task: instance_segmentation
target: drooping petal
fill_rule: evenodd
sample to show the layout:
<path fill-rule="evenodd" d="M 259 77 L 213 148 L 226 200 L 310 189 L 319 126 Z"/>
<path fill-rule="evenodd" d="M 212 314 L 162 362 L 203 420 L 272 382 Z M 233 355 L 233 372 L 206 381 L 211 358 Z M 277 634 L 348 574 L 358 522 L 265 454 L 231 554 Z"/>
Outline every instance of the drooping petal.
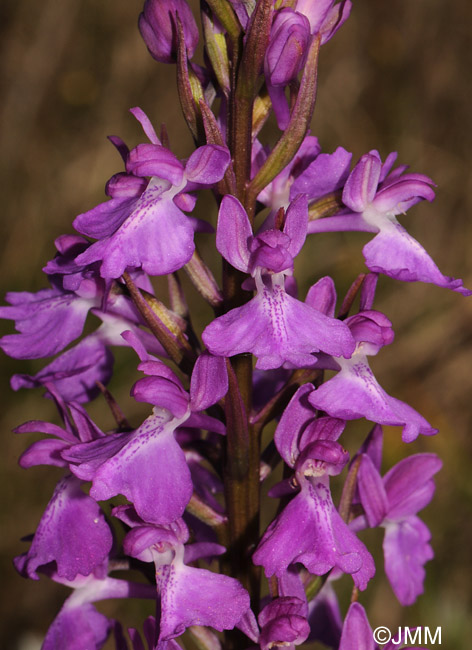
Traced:
<path fill-rule="evenodd" d="M 68 447 L 68 444 L 62 440 L 44 439 L 35 442 L 19 457 L 18 464 L 25 469 L 39 465 L 46 465 L 62 467 L 67 467 L 67 463 L 61 456 L 61 452 Z"/>
<path fill-rule="evenodd" d="M 405 442 L 409 442 L 415 439 L 419 434 L 428 435 L 436 434 L 437 430 L 433 429 L 425 419 L 411 407 L 401 401 L 389 396 L 380 386 L 371 371 L 366 358 L 362 355 L 357 356 L 351 361 L 339 361 L 343 366 L 343 370 L 323 384 L 309 395 L 309 400 L 313 406 L 323 410 L 333 417 L 349 420 L 364 417 L 369 420 L 380 424 L 404 427 L 402 437 Z"/>
<path fill-rule="evenodd" d="M 419 281 L 433 284 L 456 291 L 466 296 L 471 295 L 471 292 L 463 287 L 462 280 L 443 275 L 432 259 L 425 250 L 396 220 L 388 222 L 381 230 L 363 249 L 366 265 L 371 271 L 384 274 L 395 279 L 408 282 Z"/>
<path fill-rule="evenodd" d="M 411 516 L 399 522 L 393 522 L 386 524 L 386 530 L 383 545 L 385 561 L 385 570 L 393 590 L 399 601 L 403 606 L 412 605 L 423 591 L 423 584 L 425 576 L 424 564 L 434 556 L 433 552 L 429 542 L 431 538 L 430 532 L 426 525 L 416 516 Z"/>
<path fill-rule="evenodd" d="M 308 641 L 319 641 L 330 648 L 338 648 L 341 635 L 342 623 L 342 618 L 336 594 L 329 581 L 323 587 L 318 595 L 310 602 L 308 618 L 311 630 Z"/>
<path fill-rule="evenodd" d="M 200 413 L 192 412 L 186 421 L 184 426 L 191 428 L 201 429 L 221 435 L 226 435 L 226 429 L 224 423 L 217 419 L 200 412 Z"/>
<path fill-rule="evenodd" d="M 374 425 L 364 442 L 358 450 L 358 454 L 365 454 L 369 456 L 375 468 L 380 472 L 382 459 L 383 445 L 383 431 L 381 425 Z"/>
<path fill-rule="evenodd" d="M 82 442 L 87 442 L 105 437 L 105 435 L 102 431 L 91 418 L 83 406 L 78 403 L 70 403 L 68 406 L 73 422 L 73 430 L 77 437 Z M 51 387 L 48 387 L 54 397 L 55 397 Z"/>
<path fill-rule="evenodd" d="M 205 559 L 210 561 L 223 554 L 226 552 L 226 547 L 213 542 L 198 542 L 196 543 L 190 544 L 185 547 L 184 558 L 184 562 L 189 564 L 200 559 Z"/>
<path fill-rule="evenodd" d="M 154 144 L 161 144 L 161 143 L 150 120 L 144 111 L 139 107 L 134 107 L 128 110 L 138 121 L 143 129 L 150 142 Z M 126 163 L 126 155 L 124 159 Z"/>
<path fill-rule="evenodd" d="M 355 585 L 364 590 L 375 570 L 373 559 L 365 547 L 349 529 L 336 510 L 332 501 L 326 479 L 317 478 L 313 483 L 303 480 L 302 490 L 285 508 L 268 528 L 253 556 L 253 562 L 257 565 L 262 565 L 267 577 L 274 575 L 281 576 L 291 563 L 300 562 L 314 575 L 323 575 L 336 566 L 343 572 L 352 574 Z"/>
<path fill-rule="evenodd" d="M 374 273 L 369 273 L 365 275 L 363 279 L 360 294 L 360 298 L 359 311 L 361 312 L 371 310 L 374 302 L 376 289 L 378 280 L 378 274 Z"/>
<path fill-rule="evenodd" d="M 71 650 L 100 650 L 105 643 L 112 627 L 112 622 L 96 610 L 94 606 L 89 603 L 85 603 L 75 607 L 64 607 L 55 619 L 49 629 L 43 642 L 42 650 L 56 650 L 64 648 Z"/>
<path fill-rule="evenodd" d="M 56 561 L 58 576 L 72 581 L 78 574 L 86 576 L 105 561 L 112 547 L 112 535 L 101 510 L 97 503 L 80 489 L 81 482 L 73 476 L 67 476 L 59 482 L 40 522 L 27 555 L 24 567 L 25 575 L 34 579 L 39 579 L 36 573 L 37 567 Z"/>
<path fill-rule="evenodd" d="M 183 390 L 182 384 L 171 368 L 159 360 L 151 358 L 147 354 L 145 359 L 144 357 L 138 367 L 139 370 L 150 376 L 164 378 L 175 384 L 175 385 Z"/>
<path fill-rule="evenodd" d="M 66 428 L 62 428 L 57 425 L 48 422 L 36 420 L 31 420 L 20 425 L 14 429 L 14 433 L 43 433 L 55 436 L 62 440 L 67 444 L 74 444 L 78 442 L 78 439 L 70 429 Z"/>
<path fill-rule="evenodd" d="M 243 615 L 249 608 L 250 604 L 249 595 L 239 582 L 233 578 L 208 571 L 204 569 L 193 568 L 177 563 L 170 565 L 163 565 L 156 570 L 156 578 L 161 597 L 161 620 L 159 641 L 165 641 L 180 636 L 187 627 L 194 625 L 209 626 L 220 631 L 234 628 Z"/>
<path fill-rule="evenodd" d="M 61 457 L 69 463 L 70 471 L 76 476 L 82 480 L 87 481 L 92 480 L 100 466 L 120 451 L 128 443 L 132 436 L 132 432 L 121 432 L 108 435 L 97 440 L 80 444 L 73 445 L 63 450 Z"/>
<path fill-rule="evenodd" d="M 288 364 L 292 367 L 313 366 L 315 361 L 311 354 L 321 351 L 337 356 L 335 349 L 342 356 L 350 356 L 353 351 L 353 342 L 349 331 L 344 324 L 323 314 L 290 296 L 284 291 L 282 279 L 275 275 L 272 278 L 272 287 L 263 286 L 252 300 L 241 307 L 234 309 L 213 321 L 204 331 L 203 339 L 209 350 L 214 354 L 227 357 L 246 352 L 252 352 L 258 359 L 256 367 L 265 370 Z"/>
<path fill-rule="evenodd" d="M 385 215 L 396 215 L 404 212 L 411 207 L 422 200 L 432 201 L 436 194 L 430 185 L 434 185 L 433 181 L 426 176 L 419 174 L 409 174 L 399 175 L 392 173 L 381 186 L 372 202 L 372 206 L 376 211 Z"/>
<path fill-rule="evenodd" d="M 376 233 L 379 231 L 378 227 L 366 222 L 361 213 L 350 213 L 317 219 L 309 222 L 308 227 L 308 233 L 335 232 L 344 232 L 355 231 Z"/>
<path fill-rule="evenodd" d="M 177 423 L 164 424 L 154 415 L 148 418 L 136 431 L 128 443 L 113 456 L 98 468 L 93 478 L 93 483 L 90 493 L 96 500 L 105 500 L 122 493 L 133 503 L 137 513 L 144 521 L 159 524 L 168 524 L 182 515 L 192 495 L 193 489 L 190 471 L 185 460 L 184 453 L 174 438 L 173 431 Z"/>
<path fill-rule="evenodd" d="M 57 251 L 58 251 L 53 259 L 48 262 L 42 270 L 48 275 L 54 275 L 56 274 L 69 276 L 77 274 L 77 284 L 72 290 L 76 290 L 80 284 L 80 273 L 83 269 L 74 262 L 74 258 L 86 249 L 90 244 L 85 238 L 78 235 L 61 235 L 54 241 Z"/>

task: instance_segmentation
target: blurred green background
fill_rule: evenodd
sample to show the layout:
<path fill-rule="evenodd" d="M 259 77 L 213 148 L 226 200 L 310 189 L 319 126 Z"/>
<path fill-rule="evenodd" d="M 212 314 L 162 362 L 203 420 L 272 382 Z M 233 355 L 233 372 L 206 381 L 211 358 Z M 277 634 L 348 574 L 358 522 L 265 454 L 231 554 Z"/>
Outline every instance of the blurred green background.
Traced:
<path fill-rule="evenodd" d="M 7 290 L 37 290 L 46 284 L 40 269 L 54 254 L 53 238 L 70 231 L 73 217 L 102 201 L 105 181 L 122 166 L 118 154 L 105 138 L 106 134 L 120 134 L 132 147 L 143 139 L 140 127 L 126 110 L 139 104 L 156 124 L 166 122 L 174 152 L 181 157 L 191 152 L 191 141 L 177 105 L 173 67 L 154 63 L 141 40 L 136 25 L 142 3 L 137 0 L 42 0 L 3 0 L 0 6 L 1 56 L 1 97 L 0 108 L 2 201 L 0 279 L 2 297 Z M 321 53 L 318 99 L 312 133 L 318 136 L 325 152 L 342 145 L 357 157 L 376 147 L 384 158 L 391 150 L 399 151 L 399 161 L 433 178 L 438 185 L 435 203 L 414 207 L 402 221 L 433 256 L 443 272 L 461 277 L 472 288 L 471 155 L 472 54 L 471 6 L 469 1 L 413 0 L 356 1 L 350 20 Z M 420 439 L 405 450 L 398 430 L 387 431 L 385 469 L 409 452 L 436 451 L 446 463 L 437 480 L 437 495 L 423 516 L 432 529 L 436 559 L 427 566 L 426 592 L 408 612 L 401 611 L 384 579 L 376 577 L 361 601 L 369 606 L 371 625 L 442 625 L 442 645 L 451 650 L 468 650 L 472 636 L 471 608 L 472 586 L 471 556 L 472 542 L 472 443 L 469 433 L 472 423 L 472 301 L 430 285 L 407 285 L 384 279 L 377 304 L 393 321 L 397 340 L 373 361 L 374 370 L 385 389 L 418 409 L 441 432 L 437 437 Z M 0 647 L 6 650 L 35 650 L 68 591 L 44 579 L 37 583 L 18 578 L 11 565 L 11 558 L 26 548 L 18 539 L 34 530 L 59 475 L 47 468 L 18 469 L 16 459 L 35 436 L 14 436 L 10 430 L 27 419 L 56 419 L 53 407 L 38 391 L 11 393 L 8 377 L 14 372 L 32 372 L 42 364 L 15 361 L 4 357 L 1 376 L 2 494 L 1 576 L 2 623 Z M 326 273 L 333 274 L 343 289 L 364 268 L 360 251 L 366 236 L 337 234 L 311 239 L 309 253 L 298 266 L 306 275 L 304 287 Z M 118 374 L 112 388 L 126 407 L 133 408 L 127 394 L 135 376 L 133 356 L 118 354 Z M 130 625 L 135 610 L 121 606 Z M 103 611 L 113 615 L 115 605 L 108 603 Z M 3 334 L 12 330 L 7 323 L 1 325 Z"/>

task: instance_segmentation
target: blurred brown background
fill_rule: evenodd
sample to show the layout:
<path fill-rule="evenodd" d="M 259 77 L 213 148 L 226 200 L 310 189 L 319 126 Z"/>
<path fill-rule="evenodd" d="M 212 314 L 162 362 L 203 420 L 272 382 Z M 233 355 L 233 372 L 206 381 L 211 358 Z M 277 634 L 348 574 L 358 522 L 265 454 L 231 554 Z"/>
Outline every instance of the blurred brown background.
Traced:
<path fill-rule="evenodd" d="M 139 104 L 156 124 L 166 122 L 174 151 L 182 157 L 190 152 L 191 142 L 177 107 L 173 67 L 155 64 L 141 41 L 136 25 L 142 2 L 107 0 L 4 0 L 0 6 L 2 100 L 0 104 L 2 209 L 0 224 L 2 297 L 7 290 L 36 290 L 46 285 L 39 270 L 53 255 L 53 238 L 70 231 L 73 217 L 103 200 L 104 182 L 122 166 L 118 155 L 104 136 L 118 133 L 132 146 L 143 140 L 139 126 L 126 110 Z M 432 255 L 443 272 L 461 277 L 472 288 L 471 155 L 471 6 L 468 0 L 443 1 L 437 0 L 358 0 L 347 24 L 322 51 L 318 102 L 312 127 L 326 152 L 341 144 L 357 157 L 376 147 L 384 158 L 391 150 L 399 151 L 399 161 L 433 178 L 439 187 L 434 204 L 414 207 L 402 221 Z M 378 305 L 393 321 L 397 338 L 392 348 L 383 350 L 372 366 L 385 389 L 413 406 L 442 431 L 436 438 L 422 439 L 404 449 L 398 429 L 386 432 L 386 468 L 407 453 L 435 451 L 445 459 L 434 503 L 423 514 L 432 529 L 436 560 L 428 565 L 425 595 L 405 614 L 397 605 L 385 580 L 376 577 L 362 601 L 369 605 L 372 625 L 442 625 L 442 644 L 450 650 L 469 649 L 472 636 L 470 613 L 472 590 L 471 552 L 472 446 L 469 434 L 472 422 L 472 301 L 430 285 L 409 285 L 383 280 Z M 34 530 L 58 476 L 47 467 L 23 471 L 16 466 L 17 457 L 35 436 L 14 437 L 11 428 L 30 418 L 56 418 L 51 405 L 36 391 L 13 394 L 8 386 L 11 373 L 36 370 L 41 364 L 2 359 L 1 395 L 2 473 L 1 597 L 3 627 L 0 636 L 2 650 L 35 650 L 67 591 L 42 579 L 39 584 L 20 579 L 11 568 L 11 558 L 26 548 L 18 539 Z M 305 258 L 306 286 L 322 274 L 332 273 L 344 289 L 363 267 L 360 250 L 365 236 L 332 234 L 310 242 L 309 266 Z M 125 400 L 131 383 L 125 356 L 119 358 L 114 391 Z M 12 331 L 6 323 L 1 332 Z"/>

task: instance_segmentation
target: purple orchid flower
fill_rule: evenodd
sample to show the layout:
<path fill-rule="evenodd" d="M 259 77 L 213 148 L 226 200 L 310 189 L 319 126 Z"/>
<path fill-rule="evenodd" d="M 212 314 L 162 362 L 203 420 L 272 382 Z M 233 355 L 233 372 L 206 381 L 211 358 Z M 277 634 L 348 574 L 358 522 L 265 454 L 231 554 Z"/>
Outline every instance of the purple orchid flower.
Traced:
<path fill-rule="evenodd" d="M 138 512 L 144 519 L 158 523 L 172 521 L 182 514 L 191 497 L 193 489 L 190 473 L 186 463 L 184 454 L 173 435 L 175 428 L 184 421 L 173 417 L 165 409 L 154 409 L 153 415 L 147 418 L 139 428 L 133 432 L 111 434 L 102 440 L 72 447 L 63 453 L 63 457 L 71 463 L 71 471 L 85 480 L 92 480 L 91 496 L 98 500 L 105 500 L 121 493 L 134 504 Z"/>
<path fill-rule="evenodd" d="M 202 428 L 222 434 L 226 431 L 221 422 L 199 412 L 217 402 L 227 391 L 227 378 L 224 360 L 205 353 L 200 356 L 194 368 L 189 395 L 173 372 L 160 361 L 144 361 L 137 367 L 149 375 L 136 383 L 131 393 L 136 400 L 154 404 L 153 413 L 135 431 L 110 434 L 102 439 L 70 447 L 64 451 L 62 457 L 69 462 L 71 471 L 81 479 L 92 481 L 91 496 L 98 500 L 105 500 L 122 493 L 133 503 L 138 514 L 145 521 L 158 524 L 167 524 L 181 516 L 193 493 L 191 474 L 183 451 L 174 436 L 175 430 L 180 426 Z"/>
<path fill-rule="evenodd" d="M 159 642 L 165 642 L 179 636 L 190 626 L 195 625 L 208 626 L 220 631 L 234 628 L 250 607 L 249 595 L 236 579 L 214 573 L 204 569 L 190 567 L 185 563 L 210 555 L 216 555 L 225 552 L 225 548 L 216 544 L 203 545 L 203 550 L 192 551 L 191 547 L 183 547 L 189 537 L 188 529 L 183 520 L 179 519 L 166 526 L 149 525 L 133 515 L 129 508 L 116 508 L 113 513 L 133 528 L 125 537 L 124 546 L 126 553 L 145 562 L 154 562 L 156 569 L 156 580 L 160 603 L 160 617 Z"/>
<path fill-rule="evenodd" d="M 423 584 L 425 575 L 424 564 L 433 557 L 433 552 L 429 543 L 431 536 L 427 527 L 416 515 L 418 511 L 425 507 L 432 498 L 435 488 L 432 476 L 442 468 L 442 462 L 435 454 L 421 453 L 403 459 L 382 478 L 377 464 L 368 453 L 363 453 L 358 475 L 358 484 L 360 499 L 365 511 L 365 523 L 370 527 L 382 526 L 385 530 L 384 544 L 385 570 L 395 594 L 402 605 L 412 605 L 423 591 Z M 355 525 L 358 530 L 364 520 L 360 519 Z M 381 437 L 381 430 L 376 434 Z"/>
<path fill-rule="evenodd" d="M 396 158 L 396 153 L 391 153 L 383 164 L 377 151 L 372 151 L 362 157 L 350 174 L 343 191 L 342 200 L 350 212 L 309 222 L 308 233 L 356 230 L 377 233 L 373 240 L 363 247 L 363 252 L 367 267 L 374 272 L 381 273 L 402 281 L 420 281 L 451 289 L 465 295 L 471 295 L 471 291 L 464 288 L 460 279 L 444 276 L 422 246 L 398 223 L 396 216 L 403 213 L 410 207 L 422 200 L 432 201 L 434 197 L 433 181 L 424 175 L 412 173 L 404 173 L 407 167 L 401 166 L 390 172 Z"/>
<path fill-rule="evenodd" d="M 285 93 L 286 86 L 295 81 L 303 67 L 310 44 L 313 36 L 320 35 L 322 44 L 327 42 L 347 19 L 351 8 L 351 0 L 346 0 L 334 6 L 334 0 L 324 0 L 315 3 L 310 0 L 297 0 L 296 9 L 285 7 L 275 13 L 271 30 L 270 41 L 265 57 L 264 72 L 267 85 L 273 108 L 279 128 L 283 130 L 287 127 L 290 117 L 290 109 Z"/>
<path fill-rule="evenodd" d="M 295 475 L 300 491 L 269 526 L 253 556 L 253 562 L 257 565 L 262 565 L 268 578 L 273 575 L 282 576 L 291 564 L 299 561 L 314 575 L 323 575 L 335 567 L 346 573 L 351 574 L 357 587 L 363 590 L 375 571 L 374 562 L 369 552 L 341 518 L 332 501 L 329 486 L 329 475 L 339 474 L 348 460 L 348 454 L 336 441 L 343 429 L 343 422 L 329 418 L 314 419 L 315 413 L 306 400 L 313 388 L 311 384 L 306 384 L 298 389 L 282 416 L 274 438 L 277 449 L 286 463 L 295 470 Z"/>
<path fill-rule="evenodd" d="M 171 273 L 184 266 L 193 256 L 195 223 L 181 211 L 193 210 L 194 200 L 186 193 L 193 190 L 214 185 L 222 178 L 230 161 L 229 151 L 224 147 L 216 145 L 205 145 L 197 149 L 184 164 L 177 159 L 171 151 L 162 146 L 146 115 L 139 109 L 132 109 L 133 113 L 141 123 L 150 140 L 150 144 L 141 144 L 124 156 L 127 173 L 114 175 L 107 184 L 107 190 L 110 200 L 77 217 L 73 225 L 80 233 L 99 239 L 75 259 L 78 264 L 88 264 L 101 261 L 100 272 L 103 278 L 119 278 L 127 268 L 135 269 L 139 268 L 151 275 L 163 275 Z"/>
<path fill-rule="evenodd" d="M 343 356 L 349 357 L 353 350 L 353 342 L 343 323 L 332 318 L 328 318 L 318 311 L 288 295 L 285 290 L 285 276 L 292 273 L 294 257 L 298 254 L 305 240 L 307 223 L 307 205 L 305 197 L 299 196 L 288 208 L 283 230 L 267 229 L 254 236 L 246 212 L 237 199 L 227 195 L 222 202 L 219 214 L 216 244 L 222 256 L 236 268 L 254 276 L 257 294 L 253 299 L 241 307 L 232 310 L 216 319 L 206 327 L 202 337 L 209 350 L 214 354 L 228 357 L 249 351 L 257 357 L 256 367 L 265 370 L 279 367 L 286 364 L 290 367 L 312 366 L 315 362 L 312 352 L 335 350 Z"/>
<path fill-rule="evenodd" d="M 432 435 L 438 432 L 425 419 L 410 406 L 388 395 L 377 382 L 369 366 L 367 357 L 378 353 L 381 347 L 390 343 L 394 339 L 391 323 L 385 315 L 370 308 L 373 298 L 373 291 L 361 301 L 360 312 L 344 321 L 349 328 L 356 342 L 355 352 L 350 359 L 340 358 L 333 359 L 319 358 L 318 366 L 340 371 L 310 394 L 309 401 L 315 407 L 324 411 L 333 417 L 349 420 L 363 417 L 375 423 L 403 427 L 402 438 L 405 442 L 412 442 L 419 434 Z M 307 302 L 329 314 L 334 313 L 336 298 L 334 286 L 330 278 L 323 278 L 312 287 L 307 297 Z"/>

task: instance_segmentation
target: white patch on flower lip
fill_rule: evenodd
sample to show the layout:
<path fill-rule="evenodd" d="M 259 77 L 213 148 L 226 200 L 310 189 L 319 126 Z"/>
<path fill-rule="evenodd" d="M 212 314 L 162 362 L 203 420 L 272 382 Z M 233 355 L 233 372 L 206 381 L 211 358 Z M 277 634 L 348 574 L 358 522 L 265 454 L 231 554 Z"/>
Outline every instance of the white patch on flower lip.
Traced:
<path fill-rule="evenodd" d="M 141 196 L 138 200 L 138 205 L 141 198 L 147 194 L 153 199 L 157 199 L 161 195 L 166 192 L 172 187 L 172 183 L 168 180 L 156 176 L 152 176 L 145 190 Z"/>
<path fill-rule="evenodd" d="M 368 225 L 373 226 L 379 230 L 377 231 L 394 231 L 396 226 L 400 224 L 394 215 L 402 213 L 401 209 L 396 213 L 392 211 L 386 212 L 382 212 L 375 207 L 375 203 L 369 203 L 362 212 L 362 218 Z"/>

